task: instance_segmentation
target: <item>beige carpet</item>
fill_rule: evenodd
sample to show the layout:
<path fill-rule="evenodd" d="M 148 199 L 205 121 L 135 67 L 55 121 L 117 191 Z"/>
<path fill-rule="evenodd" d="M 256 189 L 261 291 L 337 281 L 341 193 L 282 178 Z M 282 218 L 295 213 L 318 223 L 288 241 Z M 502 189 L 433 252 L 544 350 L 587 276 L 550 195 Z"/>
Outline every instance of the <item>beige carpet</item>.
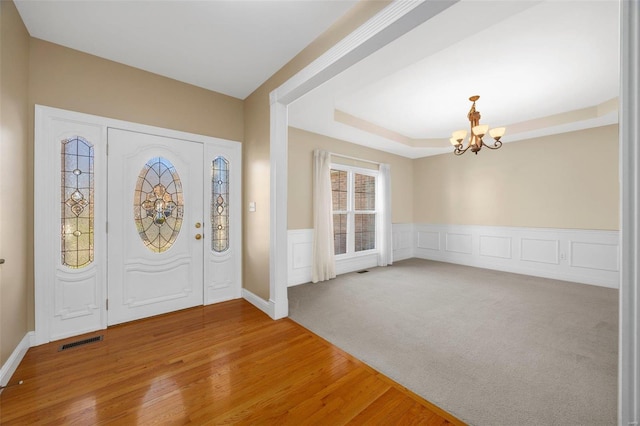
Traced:
<path fill-rule="evenodd" d="M 328 282 L 289 287 L 289 317 L 461 419 L 473 425 L 616 425 L 617 392 L 618 290 L 416 259 L 409 259 L 384 268 L 374 268 L 365 274 L 349 273 Z"/>

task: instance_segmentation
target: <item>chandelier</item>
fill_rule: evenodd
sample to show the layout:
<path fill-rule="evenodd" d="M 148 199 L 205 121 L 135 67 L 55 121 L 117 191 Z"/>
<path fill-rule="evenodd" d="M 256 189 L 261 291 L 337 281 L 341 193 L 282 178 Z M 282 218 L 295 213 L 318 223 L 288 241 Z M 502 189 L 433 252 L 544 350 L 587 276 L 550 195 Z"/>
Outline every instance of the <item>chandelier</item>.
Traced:
<path fill-rule="evenodd" d="M 469 98 L 473 103 L 467 117 L 469 118 L 471 132 L 468 144 L 463 150 L 463 142 L 467 134 L 467 130 L 462 130 L 454 131 L 451 138 L 449 140 L 454 147 L 454 155 L 461 155 L 470 149 L 473 153 L 477 154 L 481 149 L 484 146 L 490 149 L 499 149 L 502 145 L 500 139 L 504 134 L 506 129 L 504 127 L 496 128 L 490 130 L 488 125 L 480 125 L 480 112 L 475 109 L 475 102 L 481 97 L 476 95 Z M 489 135 L 496 141 L 491 145 L 486 145 L 482 139 L 489 129 Z"/>

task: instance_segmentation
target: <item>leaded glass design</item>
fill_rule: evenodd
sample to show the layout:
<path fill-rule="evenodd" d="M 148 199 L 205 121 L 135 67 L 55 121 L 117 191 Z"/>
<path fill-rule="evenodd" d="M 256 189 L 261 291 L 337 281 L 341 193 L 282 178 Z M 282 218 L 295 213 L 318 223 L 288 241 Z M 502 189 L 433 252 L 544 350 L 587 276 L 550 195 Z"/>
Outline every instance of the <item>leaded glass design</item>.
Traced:
<path fill-rule="evenodd" d="M 173 245 L 179 234 L 183 220 L 184 204 L 182 186 L 178 173 L 170 161 L 162 157 L 154 157 L 149 160 L 141 170 L 135 189 L 133 207 L 136 226 L 138 234 L 148 249 L 157 253 L 161 253 L 167 250 Z"/>
<path fill-rule="evenodd" d="M 77 269 L 87 266 L 94 260 L 94 149 L 92 144 L 84 138 L 76 136 L 61 141 L 61 263 L 70 268 Z"/>
<path fill-rule="evenodd" d="M 229 247 L 229 163 L 224 157 L 217 157 L 212 162 L 212 186 L 210 216 L 212 227 L 212 237 L 211 242 L 213 252 L 225 252 Z"/>

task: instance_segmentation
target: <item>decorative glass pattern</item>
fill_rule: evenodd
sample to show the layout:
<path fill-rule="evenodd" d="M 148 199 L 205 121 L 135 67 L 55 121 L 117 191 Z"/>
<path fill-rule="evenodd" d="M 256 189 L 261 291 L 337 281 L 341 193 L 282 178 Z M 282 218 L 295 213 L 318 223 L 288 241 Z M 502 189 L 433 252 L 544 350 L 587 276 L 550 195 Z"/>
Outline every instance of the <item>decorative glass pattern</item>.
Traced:
<path fill-rule="evenodd" d="M 137 231 L 144 244 L 153 252 L 161 253 L 167 250 L 173 245 L 179 234 L 183 220 L 184 204 L 182 186 L 178 173 L 170 161 L 162 157 L 154 157 L 147 162 L 141 171 L 135 189 L 133 205 L 134 215 Z"/>
<path fill-rule="evenodd" d="M 61 263 L 70 268 L 78 269 L 89 265 L 94 259 L 94 152 L 93 145 L 84 138 L 78 136 L 61 141 Z"/>
<path fill-rule="evenodd" d="M 210 216 L 212 228 L 212 232 L 211 247 L 214 252 L 225 252 L 229 247 L 229 207 L 228 203 L 229 199 L 229 163 L 224 157 L 217 157 L 212 161 L 211 201 Z"/>

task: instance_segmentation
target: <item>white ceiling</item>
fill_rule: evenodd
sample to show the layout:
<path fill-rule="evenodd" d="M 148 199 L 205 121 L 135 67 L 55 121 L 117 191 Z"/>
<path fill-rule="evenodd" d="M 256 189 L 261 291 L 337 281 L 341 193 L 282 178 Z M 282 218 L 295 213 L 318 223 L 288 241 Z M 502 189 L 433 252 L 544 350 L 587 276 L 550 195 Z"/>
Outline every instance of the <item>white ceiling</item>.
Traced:
<path fill-rule="evenodd" d="M 584 0 L 512 1 L 462 0 L 289 106 L 289 125 L 412 158 L 452 151 L 448 141 L 451 131 L 468 127 L 469 96 L 481 95 L 476 107 L 482 113 L 482 124 L 507 126 L 506 142 L 618 122 L 615 101 L 619 88 L 618 27 L 618 0 Z M 242 99 L 251 93 L 353 6 L 356 0 L 202 0 L 198 1 L 120 0 L 65 1 L 57 0 L 16 0 L 17 7 L 32 36 Z"/>
<path fill-rule="evenodd" d="M 318 36 L 355 4 L 357 0 L 288 0 L 202 0 L 196 1 L 174 0 L 95 0 L 73 1 L 49 0 L 16 0 L 16 6 L 31 36 L 238 98 L 244 99 Z"/>
<path fill-rule="evenodd" d="M 470 127 L 466 115 L 471 105 L 468 98 L 473 95 L 482 96 L 476 106 L 482 115 L 482 123 L 493 127 L 508 126 L 504 142 L 617 122 L 617 111 L 604 108 L 600 115 L 595 108 L 618 96 L 619 79 L 618 26 L 618 2 L 614 0 L 592 1 L 468 1 L 463 0 L 359 63 L 290 106 L 289 125 L 413 158 L 453 151 L 448 141 L 452 131 Z M 333 116 L 337 111 L 355 117 L 359 123 L 349 125 Z M 362 131 L 362 122 L 374 125 L 377 129 Z M 390 138 L 387 131 L 396 132 L 402 141 Z M 509 133 L 509 124 L 513 130 L 519 130 L 518 134 Z"/>

